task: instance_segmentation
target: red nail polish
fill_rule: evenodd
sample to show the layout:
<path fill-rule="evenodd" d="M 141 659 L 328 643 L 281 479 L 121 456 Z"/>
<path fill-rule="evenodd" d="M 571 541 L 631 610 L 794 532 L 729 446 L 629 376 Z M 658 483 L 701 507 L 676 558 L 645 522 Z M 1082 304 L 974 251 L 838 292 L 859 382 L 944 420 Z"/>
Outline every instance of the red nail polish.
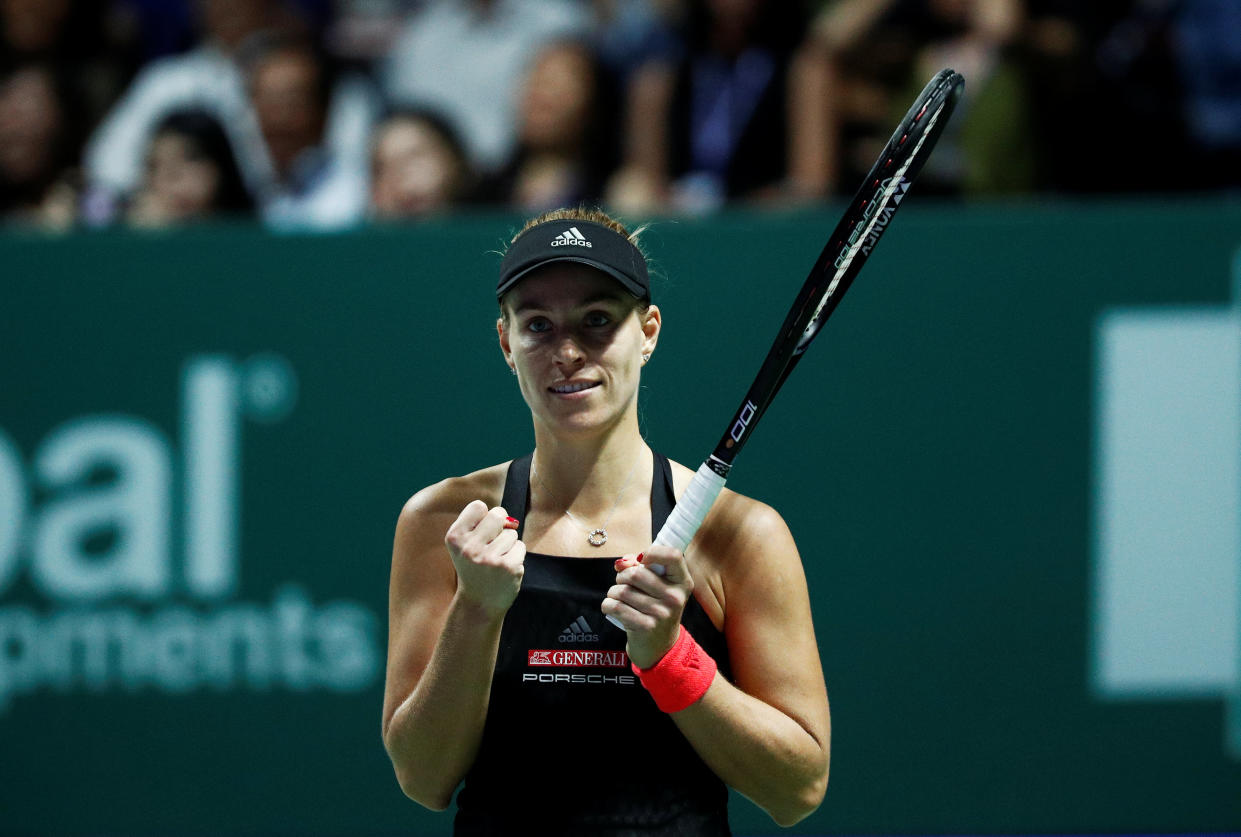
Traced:
<path fill-rule="evenodd" d="M 636 558 L 637 563 L 642 563 L 644 559 L 644 553 L 639 553 Z"/>
<path fill-rule="evenodd" d="M 614 570 L 618 572 L 623 569 L 624 559 L 619 557 L 614 563 Z"/>
<path fill-rule="evenodd" d="M 508 516 L 510 517 L 506 517 L 506 521 L 511 524 L 519 524 L 519 521 L 515 518 Z"/>

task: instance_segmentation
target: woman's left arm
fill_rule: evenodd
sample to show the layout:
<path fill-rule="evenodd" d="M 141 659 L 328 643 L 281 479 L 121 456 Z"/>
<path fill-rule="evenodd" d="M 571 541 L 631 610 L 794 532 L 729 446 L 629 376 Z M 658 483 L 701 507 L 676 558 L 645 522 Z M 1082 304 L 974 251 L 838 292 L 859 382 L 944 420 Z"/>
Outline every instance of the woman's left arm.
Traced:
<path fill-rule="evenodd" d="M 830 756 L 830 719 L 827 695 L 812 622 L 809 597 L 800 558 L 787 526 L 774 509 L 732 494 L 726 503 L 718 503 L 690 553 L 707 557 L 719 570 L 719 588 L 733 681 L 717 673 L 700 699 L 670 716 L 702 759 L 724 782 L 762 807 L 781 826 L 793 825 L 813 812 L 821 804 L 827 785 Z M 677 640 L 681 613 L 694 588 L 693 571 L 678 550 L 652 546 L 640 565 L 631 560 L 621 563 L 617 580 L 602 608 L 618 617 L 628 630 L 630 657 L 639 668 L 652 668 Z M 652 563 L 665 566 L 663 577 L 648 569 Z"/>

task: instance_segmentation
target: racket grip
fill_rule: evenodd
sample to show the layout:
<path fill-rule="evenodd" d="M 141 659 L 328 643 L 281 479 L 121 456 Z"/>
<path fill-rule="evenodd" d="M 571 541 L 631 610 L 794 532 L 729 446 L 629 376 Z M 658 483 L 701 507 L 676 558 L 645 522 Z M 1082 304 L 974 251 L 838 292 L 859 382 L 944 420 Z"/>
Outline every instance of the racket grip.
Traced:
<path fill-rule="evenodd" d="M 684 553 L 725 484 L 726 479 L 719 475 L 704 463 L 698 470 L 655 538 L 654 544 L 672 546 Z M 665 574 L 661 565 L 650 565 L 650 569 L 658 575 Z M 623 625 L 609 614 L 607 620 L 623 631 Z"/>
<path fill-rule="evenodd" d="M 654 540 L 655 545 L 673 546 L 684 553 L 725 484 L 726 480 L 704 463 L 700 467 Z"/>

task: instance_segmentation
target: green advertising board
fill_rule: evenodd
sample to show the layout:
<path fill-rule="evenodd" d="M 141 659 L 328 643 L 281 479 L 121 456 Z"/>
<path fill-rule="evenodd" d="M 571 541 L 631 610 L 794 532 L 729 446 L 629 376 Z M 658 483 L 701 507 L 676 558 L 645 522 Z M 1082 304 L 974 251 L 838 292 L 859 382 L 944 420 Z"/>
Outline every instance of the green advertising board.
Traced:
<path fill-rule="evenodd" d="M 966 207 L 924 201 L 907 208 L 738 461 L 730 485 L 779 509 L 795 534 L 806 567 L 834 721 L 831 785 L 822 808 L 788 834 L 1189 832 L 1241 830 L 1241 281 L 1241 207 L 1221 201 Z M 485 215 L 323 237 L 275 236 L 252 228 L 0 238 L 0 835 L 449 834 L 452 815 L 426 812 L 400 794 L 379 738 L 391 537 L 402 502 L 425 484 L 524 454 L 533 444 L 528 415 L 495 343 L 493 281 L 503 240 L 519 219 Z M 656 222 L 647 234 L 665 324 L 659 353 L 647 369 L 640 413 L 650 445 L 693 468 L 711 448 L 835 219 L 832 210 Z M 548 776 L 551 797 L 599 782 L 646 780 L 608 775 L 608 742 L 600 741 L 567 776 Z M 735 832 L 766 835 L 779 829 L 740 797 L 732 805 Z"/>

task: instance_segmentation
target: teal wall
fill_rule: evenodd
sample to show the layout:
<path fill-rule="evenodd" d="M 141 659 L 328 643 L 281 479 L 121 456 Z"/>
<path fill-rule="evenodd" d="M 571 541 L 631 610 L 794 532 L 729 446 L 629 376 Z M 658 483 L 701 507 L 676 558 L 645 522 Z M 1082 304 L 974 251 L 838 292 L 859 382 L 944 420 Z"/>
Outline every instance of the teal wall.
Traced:
<path fill-rule="evenodd" d="M 214 229 L 170 235 L 100 234 L 55 238 L 0 236 L 0 834 L 447 834 L 451 816 L 426 813 L 400 795 L 378 737 L 392 528 L 403 500 L 426 483 L 510 458 L 532 444 L 524 407 L 494 344 L 494 253 L 517 219 L 484 217 L 327 237 L 275 237 L 253 229 Z M 1093 677 L 1096 326 L 1109 309 L 1233 305 L 1232 260 L 1241 243 L 1241 205 L 1191 202 L 965 208 L 923 202 L 906 209 L 747 447 L 729 484 L 780 509 L 798 540 L 809 579 L 834 720 L 832 780 L 824 806 L 791 833 L 1016 833 L 1241 830 L 1241 754 L 1227 744 L 1241 687 L 1112 696 Z M 832 211 L 657 222 L 645 238 L 657 266 L 665 332 L 644 383 L 643 421 L 650 444 L 693 468 L 709 451 L 753 373 L 787 304 L 837 218 Z M 736 799 L 733 827 L 744 835 L 778 830 L 756 807 Z M 604 742 L 582 762 L 594 781 L 612 781 Z"/>

